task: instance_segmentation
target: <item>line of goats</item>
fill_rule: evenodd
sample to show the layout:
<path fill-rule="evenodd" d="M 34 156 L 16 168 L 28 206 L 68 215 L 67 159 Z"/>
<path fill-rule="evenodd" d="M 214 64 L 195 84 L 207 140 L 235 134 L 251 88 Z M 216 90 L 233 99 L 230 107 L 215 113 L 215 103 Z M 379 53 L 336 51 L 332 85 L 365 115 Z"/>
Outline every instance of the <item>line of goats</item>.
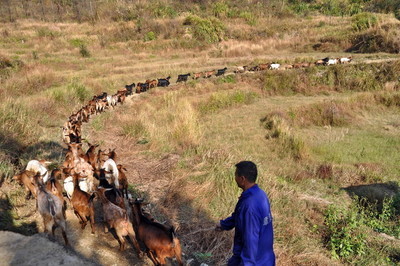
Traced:
<path fill-rule="evenodd" d="M 165 225 L 156 221 L 149 212 L 144 212 L 142 199 L 132 199 L 128 193 L 128 183 L 124 166 L 116 163 L 118 154 L 113 150 L 103 151 L 99 149 L 95 152 L 99 145 L 93 145 L 88 142 L 88 150 L 83 153 L 81 128 L 83 123 L 89 122 L 90 117 L 100 113 L 109 108 L 114 108 L 118 103 L 123 104 L 127 97 L 133 94 L 134 87 L 137 94 L 155 87 L 166 87 L 170 85 L 170 76 L 166 78 L 128 85 L 123 90 L 119 90 L 113 95 L 109 95 L 105 92 L 99 95 L 95 95 L 88 103 L 79 110 L 71 115 L 62 127 L 62 140 L 68 147 L 63 164 L 50 172 L 46 167 L 50 162 L 43 160 L 30 160 L 24 170 L 12 178 L 25 187 L 27 200 L 33 196 L 36 198 L 37 208 L 43 219 L 45 231 L 53 236 L 56 228 L 60 226 L 65 244 L 68 245 L 68 239 L 66 229 L 66 205 L 65 195 L 80 223 L 82 230 L 90 223 L 91 233 L 95 235 L 94 217 L 95 213 L 93 200 L 96 196 L 102 204 L 103 219 L 105 232 L 114 227 L 118 239 L 120 250 L 124 250 L 126 246 L 125 237 L 129 237 L 135 248 L 140 259 L 144 255 L 138 241 L 145 245 L 145 252 L 155 265 L 164 265 L 167 258 L 174 258 L 182 265 L 182 254 L 180 242 L 176 235 L 174 227 Z M 334 59 L 325 58 L 312 63 L 304 63 L 281 65 L 276 63 L 262 64 L 252 67 L 242 66 L 235 68 L 234 73 L 244 73 L 248 71 L 255 71 L 285 69 L 309 67 L 315 65 L 327 65 L 342 64 L 351 62 L 351 56 Z M 225 75 L 226 68 L 216 70 L 193 73 L 193 79 Z M 179 75 L 176 82 L 186 82 L 191 73 Z M 133 215 L 132 222 L 128 214 L 124 198 L 127 198 Z"/>

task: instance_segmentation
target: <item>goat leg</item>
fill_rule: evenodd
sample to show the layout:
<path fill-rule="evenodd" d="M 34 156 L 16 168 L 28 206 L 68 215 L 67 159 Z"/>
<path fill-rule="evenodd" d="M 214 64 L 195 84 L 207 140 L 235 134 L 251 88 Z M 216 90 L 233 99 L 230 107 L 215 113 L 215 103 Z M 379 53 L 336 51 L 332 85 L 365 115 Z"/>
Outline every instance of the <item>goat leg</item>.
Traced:
<path fill-rule="evenodd" d="M 149 250 L 148 249 L 147 254 L 150 259 L 154 264 L 155 265 L 160 265 L 160 264 L 157 259 L 153 252 L 154 251 Z"/>

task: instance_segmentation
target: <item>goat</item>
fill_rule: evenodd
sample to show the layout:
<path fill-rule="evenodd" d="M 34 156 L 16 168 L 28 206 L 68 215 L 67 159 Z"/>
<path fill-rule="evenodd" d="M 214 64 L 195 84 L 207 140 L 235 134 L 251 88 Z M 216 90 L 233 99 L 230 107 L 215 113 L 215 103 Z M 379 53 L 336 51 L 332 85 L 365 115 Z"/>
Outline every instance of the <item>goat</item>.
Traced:
<path fill-rule="evenodd" d="M 339 58 L 339 63 L 342 64 L 350 63 L 352 61 L 352 57 L 351 56 L 349 57 L 345 57 Z"/>
<path fill-rule="evenodd" d="M 24 185 L 27 193 L 25 199 L 28 200 L 32 197 L 32 194 L 36 199 L 36 190 L 34 182 L 34 177 L 36 174 L 36 172 L 31 171 L 27 170 L 25 170 L 20 173 L 21 174 L 14 175 L 12 179 L 16 181 L 18 181 L 21 186 Z"/>
<path fill-rule="evenodd" d="M 204 76 L 202 77 L 207 78 L 213 77 L 212 76 L 215 72 L 215 70 L 210 70 L 212 71 L 208 71 L 204 72 Z"/>
<path fill-rule="evenodd" d="M 25 169 L 36 173 L 40 173 L 40 176 L 43 177 L 43 182 L 46 183 L 49 177 L 48 171 L 46 167 L 45 168 L 45 164 L 49 163 L 51 163 L 43 160 L 37 161 L 39 160 L 32 160 L 30 161 L 29 161 Z"/>
<path fill-rule="evenodd" d="M 125 89 L 127 90 L 127 94 L 126 94 L 127 96 L 132 95 L 133 91 L 133 88 L 135 88 L 135 83 L 133 83 L 129 85 L 125 85 Z"/>
<path fill-rule="evenodd" d="M 224 75 L 227 69 L 227 67 L 226 67 L 222 69 L 218 69 L 216 74 L 215 75 L 217 76 Z"/>
<path fill-rule="evenodd" d="M 95 144 L 93 145 L 88 142 L 89 148 L 84 156 L 85 161 L 89 163 L 93 168 L 94 169 L 98 168 L 96 166 L 96 164 L 97 160 L 95 150 L 99 145 L 100 144 Z"/>
<path fill-rule="evenodd" d="M 337 64 L 339 60 L 337 59 L 329 59 L 329 60 L 325 62 L 325 64 L 326 66 L 333 65 Z"/>
<path fill-rule="evenodd" d="M 97 193 L 102 203 L 105 226 L 104 229 L 107 234 L 109 228 L 114 228 L 118 237 L 121 251 L 125 249 L 125 241 L 124 237 L 129 236 L 137 251 L 139 257 L 142 257 L 142 253 L 140 249 L 139 245 L 136 239 L 134 230 L 132 224 L 129 220 L 126 210 L 123 209 L 112 203 L 108 200 L 104 194 L 105 190 L 104 188 L 98 187 Z"/>
<path fill-rule="evenodd" d="M 51 193 L 59 198 L 61 202 L 63 207 L 62 210 L 64 218 L 66 218 L 66 213 L 65 215 L 66 207 L 66 203 L 63 196 L 63 188 L 53 175 L 52 175 L 46 184 L 45 184 L 47 191 L 50 191 Z"/>
<path fill-rule="evenodd" d="M 113 185 L 112 185 L 107 181 L 106 176 L 107 171 L 104 169 L 99 169 L 101 170 L 96 170 L 95 175 L 99 180 L 99 187 L 105 188 L 106 189 L 105 193 L 104 193 L 107 199 L 112 203 L 118 206 L 123 209 L 126 209 L 125 204 L 123 197 L 123 196 L 119 190 Z"/>
<path fill-rule="evenodd" d="M 135 229 L 136 229 L 138 238 L 143 242 L 148 250 L 147 253 L 149 257 L 155 265 L 166 265 L 166 257 L 176 257 L 179 265 L 183 265 L 182 260 L 182 254 L 180 242 L 176 235 L 174 228 L 172 226 L 169 230 L 163 225 L 159 223 L 151 221 L 143 215 L 141 205 L 143 200 L 136 199 L 134 202 L 130 201 L 130 205 L 132 206 L 132 211 L 134 218 Z"/>
<path fill-rule="evenodd" d="M 189 73 L 187 74 L 182 74 L 178 75 L 178 78 L 176 82 L 178 83 L 179 82 L 186 82 L 189 76 L 191 76 L 191 74 Z"/>
<path fill-rule="evenodd" d="M 118 181 L 119 174 L 117 165 L 113 159 L 109 158 L 110 159 L 107 159 L 101 167 L 101 168 L 105 169 L 106 173 L 106 178 L 107 178 L 111 179 L 111 183 L 117 188 L 119 188 L 119 179 Z"/>
<path fill-rule="evenodd" d="M 270 68 L 270 64 L 259 64 L 258 67 L 258 71 L 265 70 L 269 69 Z"/>
<path fill-rule="evenodd" d="M 275 70 L 279 69 L 280 65 L 281 64 L 273 63 L 271 64 L 269 64 L 269 69 L 271 70 Z"/>
<path fill-rule="evenodd" d="M 61 227 L 63 237 L 66 245 L 68 245 L 68 240 L 66 234 L 66 225 L 65 218 L 63 212 L 63 204 L 60 199 L 56 196 L 48 192 L 45 187 L 39 175 L 36 175 L 34 179 L 35 179 L 35 183 L 37 194 L 37 204 L 38 210 L 42 217 L 44 223 L 45 233 L 51 232 L 54 238 L 54 232 L 57 226 Z"/>
<path fill-rule="evenodd" d="M 204 73 L 202 72 L 197 72 L 199 73 L 194 73 L 193 75 L 193 79 L 198 79 L 204 75 Z"/>
<path fill-rule="evenodd" d="M 136 93 L 139 93 L 147 91 L 149 88 L 149 84 L 147 83 L 138 83 L 137 82 Z"/>
<path fill-rule="evenodd" d="M 128 181 L 124 171 L 128 171 L 120 164 L 118 164 L 117 167 L 118 167 L 119 175 L 118 180 L 119 178 L 119 188 L 121 191 L 123 196 L 124 196 L 124 192 L 126 197 L 128 200 Z"/>
<path fill-rule="evenodd" d="M 157 86 L 160 87 L 168 87 L 170 85 L 170 81 L 169 81 L 171 77 L 169 76 L 164 79 L 158 79 L 158 81 Z"/>
<path fill-rule="evenodd" d="M 90 220 L 91 230 L 92 235 L 95 233 L 94 220 L 94 210 L 93 199 L 96 195 L 94 193 L 91 195 L 84 191 L 80 189 L 79 179 L 79 175 L 74 173 L 73 180 L 74 188 L 73 193 L 71 199 L 71 203 L 73 207 L 75 215 L 77 216 L 81 224 L 81 228 L 83 229 L 86 227 L 88 220 Z"/>
<path fill-rule="evenodd" d="M 238 66 L 234 72 L 235 74 L 239 73 L 243 73 L 246 72 L 248 67 L 246 66 Z"/>
<path fill-rule="evenodd" d="M 157 80 L 146 80 L 146 83 L 150 84 L 149 85 L 149 90 L 151 88 L 155 88 L 156 87 L 158 83 Z"/>

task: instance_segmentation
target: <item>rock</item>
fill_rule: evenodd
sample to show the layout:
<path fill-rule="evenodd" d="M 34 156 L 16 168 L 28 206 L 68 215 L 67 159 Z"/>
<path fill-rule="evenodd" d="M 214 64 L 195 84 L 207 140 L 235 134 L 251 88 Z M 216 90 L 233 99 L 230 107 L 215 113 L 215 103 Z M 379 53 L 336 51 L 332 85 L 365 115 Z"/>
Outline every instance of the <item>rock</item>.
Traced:
<path fill-rule="evenodd" d="M 95 263 L 81 257 L 76 253 L 57 243 L 50 241 L 48 238 L 41 234 L 36 234 L 32 236 L 26 236 L 16 233 L 8 231 L 0 231 L 0 251 L 1 265 L 45 265 L 72 265 L 77 266 L 82 265 L 95 265 Z"/>

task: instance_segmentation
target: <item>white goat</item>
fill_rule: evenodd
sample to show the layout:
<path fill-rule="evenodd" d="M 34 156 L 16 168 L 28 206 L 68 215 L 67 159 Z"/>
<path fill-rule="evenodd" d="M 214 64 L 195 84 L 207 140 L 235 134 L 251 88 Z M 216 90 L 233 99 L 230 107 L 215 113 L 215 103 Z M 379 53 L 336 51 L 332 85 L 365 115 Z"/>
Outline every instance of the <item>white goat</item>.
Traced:
<path fill-rule="evenodd" d="M 49 163 L 51 162 L 49 162 L 41 160 L 41 161 L 36 160 L 32 160 L 28 162 L 28 163 L 25 170 L 31 171 L 35 173 L 40 173 L 40 174 L 43 178 L 43 183 L 46 183 L 49 178 L 48 170 L 47 169 L 44 164 Z"/>
<path fill-rule="evenodd" d="M 338 59 L 329 59 L 326 63 L 327 66 L 332 65 L 334 65 L 338 63 Z"/>
<path fill-rule="evenodd" d="M 69 199 L 71 199 L 74 191 L 74 187 L 73 178 L 72 176 L 68 176 L 68 177 L 64 179 L 64 189 L 66 192 Z M 80 178 L 79 181 L 79 186 L 81 190 L 87 192 L 89 191 L 88 187 L 88 183 L 86 178 Z"/>
<path fill-rule="evenodd" d="M 112 183 L 114 184 L 116 188 L 119 188 L 119 180 L 118 182 L 119 173 L 118 168 L 114 160 L 112 159 L 107 159 L 101 167 L 107 171 L 105 172 L 111 172 L 111 174 L 108 174 L 106 173 L 106 178 L 110 178 Z"/>
<path fill-rule="evenodd" d="M 72 197 L 72 196 L 74 189 L 73 177 L 71 176 L 69 176 L 64 179 L 64 189 L 66 192 L 69 199 L 73 198 Z"/>
<path fill-rule="evenodd" d="M 273 63 L 271 65 L 270 63 L 269 69 L 271 70 L 275 70 L 279 69 L 280 65 L 281 64 Z"/>
<path fill-rule="evenodd" d="M 340 64 L 350 63 L 352 60 L 352 58 L 350 57 L 343 57 L 339 59 Z"/>

